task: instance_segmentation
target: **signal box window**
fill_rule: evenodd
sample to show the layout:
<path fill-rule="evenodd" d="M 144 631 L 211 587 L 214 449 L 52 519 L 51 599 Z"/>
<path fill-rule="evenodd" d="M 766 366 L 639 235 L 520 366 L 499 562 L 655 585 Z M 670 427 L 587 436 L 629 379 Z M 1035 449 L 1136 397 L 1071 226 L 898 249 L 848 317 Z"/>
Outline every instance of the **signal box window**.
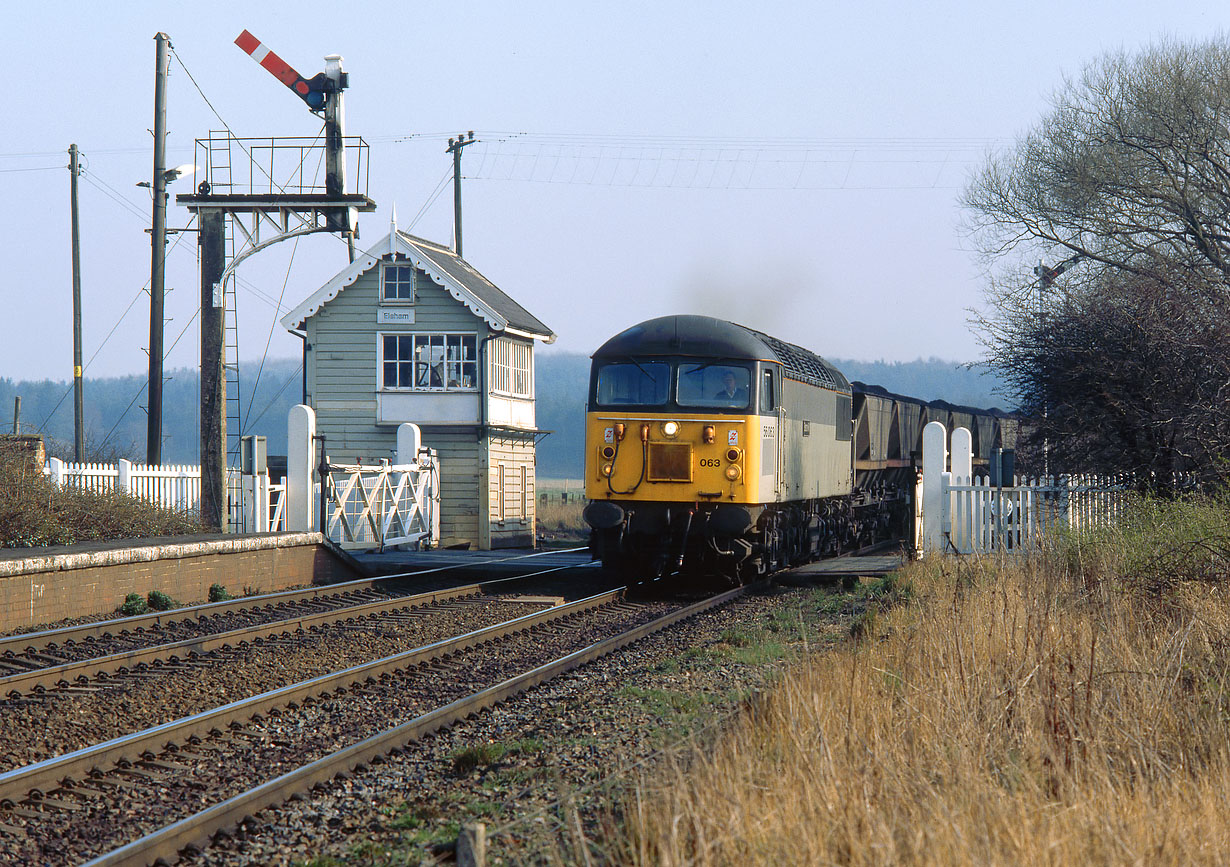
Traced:
<path fill-rule="evenodd" d="M 667 403 L 670 378 L 670 366 L 663 362 L 608 363 L 599 368 L 597 376 L 596 401 L 598 406 L 625 406 L 629 405 L 658 406 Z"/>
<path fill-rule="evenodd" d="M 414 266 L 408 263 L 384 262 L 381 269 L 382 291 L 382 300 L 387 301 L 395 301 L 407 303 L 412 303 L 414 299 L 413 289 L 414 283 Z"/>
<path fill-rule="evenodd" d="M 750 372 L 746 366 L 706 363 L 680 363 L 678 370 L 678 388 L 677 399 L 680 406 L 710 408 L 746 409 L 749 401 Z"/>
<path fill-rule="evenodd" d="M 381 388 L 441 391 L 474 391 L 477 386 L 477 362 L 476 339 L 475 335 L 438 334 L 409 334 L 405 335 L 383 335 L 381 339 L 382 371 Z"/>

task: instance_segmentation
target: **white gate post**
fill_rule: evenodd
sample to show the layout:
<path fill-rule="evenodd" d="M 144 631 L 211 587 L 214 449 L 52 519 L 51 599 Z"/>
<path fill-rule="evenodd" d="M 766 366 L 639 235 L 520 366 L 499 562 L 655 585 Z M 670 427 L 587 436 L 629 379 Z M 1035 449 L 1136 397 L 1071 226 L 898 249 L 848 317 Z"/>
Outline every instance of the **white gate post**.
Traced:
<path fill-rule="evenodd" d="M 288 433 L 286 489 L 284 493 L 284 527 L 290 531 L 308 531 L 313 529 L 313 484 L 317 467 L 313 439 L 316 427 L 315 413 L 311 407 L 301 404 L 292 407 L 288 414 Z"/>
<path fill-rule="evenodd" d="M 952 478 L 952 484 L 959 486 L 969 486 L 972 479 L 972 433 L 962 426 L 952 430 L 951 439 L 950 467 Z M 952 492 L 949 505 L 952 518 L 952 526 L 949 538 L 958 552 L 967 553 L 971 550 L 969 546 L 972 528 L 971 523 L 971 492 Z"/>
<path fill-rule="evenodd" d="M 938 421 L 931 421 L 923 429 L 923 519 L 924 523 L 923 544 L 924 554 L 929 552 L 940 553 L 944 550 L 943 523 L 945 507 L 942 484 L 942 476 L 947 470 L 947 433 L 944 424 Z"/>
<path fill-rule="evenodd" d="M 419 450 L 422 444 L 421 430 L 415 423 L 403 423 L 398 426 L 396 436 L 396 449 L 395 464 L 404 465 L 417 463 Z"/>

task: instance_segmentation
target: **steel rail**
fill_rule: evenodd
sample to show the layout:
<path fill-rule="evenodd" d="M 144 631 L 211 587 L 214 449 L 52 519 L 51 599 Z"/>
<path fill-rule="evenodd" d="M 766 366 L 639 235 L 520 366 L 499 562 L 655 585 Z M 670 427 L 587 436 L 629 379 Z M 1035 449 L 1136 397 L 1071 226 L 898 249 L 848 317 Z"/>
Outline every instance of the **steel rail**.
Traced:
<path fill-rule="evenodd" d="M 203 617 L 252 609 L 268 609 L 278 605 L 309 601 L 379 588 L 399 580 L 463 568 L 471 568 L 533 558 L 549 554 L 574 552 L 584 549 L 576 548 L 507 557 L 471 564 L 458 564 L 337 583 L 318 587 L 296 589 L 180 608 L 168 611 L 107 620 L 56 629 L 0 636 L 0 656 L 7 651 L 19 652 L 57 644 L 82 641 L 88 637 L 108 637 L 185 621 L 196 621 Z M 511 581 L 525 576 L 512 576 L 490 582 Z"/>
<path fill-rule="evenodd" d="M 62 686 L 72 687 L 103 675 L 117 672 L 124 668 L 161 661 L 178 662 L 182 656 L 200 655 L 288 632 L 303 631 L 328 623 L 346 622 L 381 613 L 483 595 L 507 582 L 521 581 L 552 572 L 581 567 L 566 566 L 552 568 L 529 574 L 400 597 L 390 597 L 372 602 L 308 614 L 300 614 L 262 624 L 160 644 L 8 675 L 0 676 L 0 697 L 50 690 Z"/>
<path fill-rule="evenodd" d="M 84 867 L 116 867 L 120 865 L 149 864 L 161 859 L 172 864 L 184 849 L 204 849 L 216 833 L 239 826 L 247 817 L 330 780 L 340 772 L 353 770 L 422 737 L 503 702 L 524 691 L 679 622 L 745 594 L 746 586 L 697 602 L 620 635 L 601 641 L 397 726 L 285 774 L 88 862 Z"/>
<path fill-rule="evenodd" d="M 285 705 L 320 695 L 394 671 L 423 663 L 542 625 L 607 605 L 623 597 L 625 589 L 621 587 L 568 604 L 557 606 L 377 660 L 355 666 L 240 700 L 203 712 L 0 774 L 0 803 L 16 804 L 33 795 L 37 796 L 60 787 L 66 779 L 82 780 L 96 770 L 103 772 L 120 762 L 139 762 L 146 751 L 163 749 L 168 743 L 180 743 L 194 737 L 201 737 Z"/>
<path fill-rule="evenodd" d="M 304 631 L 322 624 L 350 621 L 376 614 L 447 601 L 478 596 L 482 592 L 475 584 L 447 591 L 434 591 L 409 597 L 399 597 L 307 615 L 299 615 L 263 624 L 110 654 L 106 656 L 87 659 L 0 677 L 0 696 L 10 696 L 81 684 L 105 674 L 109 675 L 131 666 L 146 665 L 161 661 L 173 664 L 185 656 L 197 656 L 289 632 Z"/>

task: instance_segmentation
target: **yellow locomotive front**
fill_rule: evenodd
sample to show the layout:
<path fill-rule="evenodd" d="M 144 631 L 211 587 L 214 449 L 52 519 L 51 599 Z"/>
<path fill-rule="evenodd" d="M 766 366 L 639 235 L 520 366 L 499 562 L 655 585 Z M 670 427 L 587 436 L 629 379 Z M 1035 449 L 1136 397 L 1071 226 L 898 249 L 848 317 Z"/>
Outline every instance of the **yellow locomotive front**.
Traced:
<path fill-rule="evenodd" d="M 642 352 L 638 357 L 595 359 L 586 427 L 586 519 L 592 527 L 591 544 L 604 563 L 639 577 L 677 571 L 684 563 L 734 575 L 753 552 L 745 538 L 753 524 L 761 501 L 762 439 L 761 419 L 754 413 L 756 359 L 723 358 L 702 360 L 676 356 L 647 356 Z"/>
<path fill-rule="evenodd" d="M 745 327 L 707 316 L 665 316 L 632 326 L 604 343 L 593 355 L 586 420 L 586 520 L 591 528 L 591 549 L 604 563 L 637 579 L 689 572 L 737 581 L 838 549 L 851 530 L 850 384 L 835 368 L 809 351 Z"/>
<path fill-rule="evenodd" d="M 594 377 L 595 396 L 586 423 L 587 461 L 586 495 L 591 500 L 625 500 L 631 502 L 696 502 L 749 504 L 760 502 L 761 427 L 749 404 L 751 370 L 747 364 L 728 360 L 720 364 L 661 359 L 632 362 L 613 361 L 597 365 Z"/>
<path fill-rule="evenodd" d="M 699 316 L 671 316 L 635 325 L 605 343 L 593 356 L 586 427 L 586 519 L 591 527 L 591 548 L 605 563 L 638 578 L 669 574 L 683 569 L 739 579 L 756 558 L 754 529 L 767 504 L 779 499 L 779 407 L 782 367 L 755 334 L 730 323 Z"/>

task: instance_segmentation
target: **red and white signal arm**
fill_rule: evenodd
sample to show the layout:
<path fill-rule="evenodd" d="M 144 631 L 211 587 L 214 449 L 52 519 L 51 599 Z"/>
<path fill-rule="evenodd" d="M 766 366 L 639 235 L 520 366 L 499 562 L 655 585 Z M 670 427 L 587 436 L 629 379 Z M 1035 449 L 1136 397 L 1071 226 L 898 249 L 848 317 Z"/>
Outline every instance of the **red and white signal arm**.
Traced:
<path fill-rule="evenodd" d="M 235 39 L 235 44 L 248 54 L 276 78 L 291 89 L 313 109 L 319 109 L 324 104 L 324 94 L 317 91 L 291 66 L 264 45 L 246 29 Z"/>

